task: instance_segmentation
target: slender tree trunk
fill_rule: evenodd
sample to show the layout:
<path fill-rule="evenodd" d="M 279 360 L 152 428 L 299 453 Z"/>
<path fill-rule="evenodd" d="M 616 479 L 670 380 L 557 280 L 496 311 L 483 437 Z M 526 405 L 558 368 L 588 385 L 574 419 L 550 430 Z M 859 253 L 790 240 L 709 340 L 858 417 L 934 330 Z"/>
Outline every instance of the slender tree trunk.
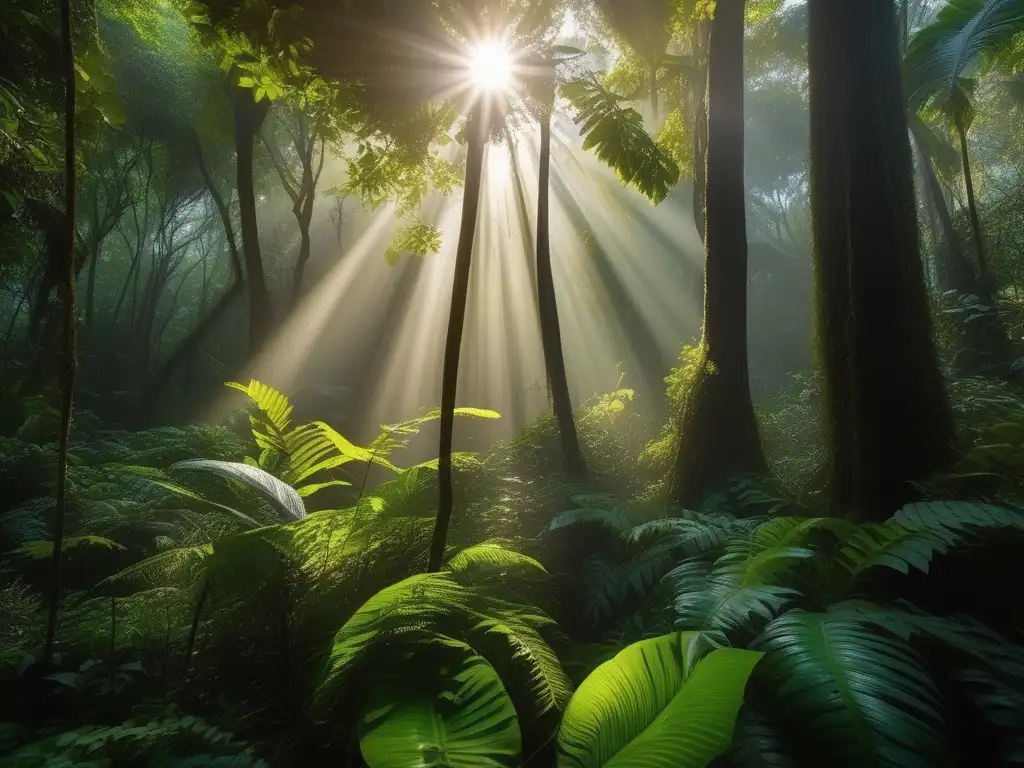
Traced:
<path fill-rule="evenodd" d="M 61 590 L 61 571 L 65 522 L 67 507 L 67 472 L 76 367 L 75 354 L 76 330 L 75 281 L 75 196 L 76 192 L 75 81 L 74 56 L 72 37 L 70 0 L 61 0 L 59 5 L 63 54 L 63 69 L 65 93 L 65 232 L 64 255 L 61 273 L 61 292 L 63 300 L 63 344 L 61 366 L 62 405 L 61 410 L 61 426 L 57 466 L 57 483 L 48 613 L 42 660 L 43 665 L 51 665 L 56 632 Z"/>
<path fill-rule="evenodd" d="M 313 202 L 313 191 L 309 190 L 298 219 L 300 231 L 300 247 L 296 263 L 293 272 L 293 279 L 289 303 L 290 309 L 294 311 L 301 299 L 305 268 L 311 253 L 311 245 L 310 230 Z"/>
<path fill-rule="evenodd" d="M 916 495 L 911 484 L 947 467 L 953 449 L 953 423 L 931 334 L 929 307 L 920 256 L 911 157 L 902 87 L 893 0 L 809 0 L 809 46 L 811 113 L 811 185 L 818 312 L 817 336 L 823 373 L 828 475 L 833 511 L 881 521 Z"/>
<path fill-rule="evenodd" d="M 743 0 L 719 0 L 712 25 L 709 55 L 707 205 L 705 252 L 704 320 L 700 362 L 692 389 L 682 411 L 673 495 L 682 506 L 694 509 L 706 495 L 733 474 L 764 471 L 765 463 L 750 395 L 747 355 L 747 253 L 744 174 L 744 86 L 743 47 L 745 20 Z"/>
<path fill-rule="evenodd" d="M 537 285 L 541 335 L 547 376 L 550 388 L 554 413 L 559 430 L 566 472 L 579 477 L 586 477 L 586 468 L 575 425 L 564 359 L 551 261 L 549 233 L 550 161 L 551 139 L 551 109 L 543 113 L 540 120 L 541 142 L 540 148 L 536 253 Z"/>
<path fill-rule="evenodd" d="M 954 122 L 959 141 L 969 214 L 976 250 L 980 277 L 990 292 L 994 287 L 988 267 L 982 230 L 977 205 L 967 138 L 967 127 L 962 117 L 958 116 Z"/>
<path fill-rule="evenodd" d="M 239 198 L 242 246 L 247 276 L 249 301 L 249 345 L 250 355 L 256 354 L 269 338 L 273 323 L 272 307 L 261 256 L 254 184 L 254 140 L 269 110 L 269 101 L 254 102 L 251 89 L 236 87 L 234 93 L 235 140 L 237 157 L 237 190 Z"/>
<path fill-rule="evenodd" d="M 707 95 L 707 70 L 702 70 L 697 82 L 697 97 L 694 118 L 693 141 L 693 164 L 694 178 L 692 208 L 695 225 L 702 243 L 704 242 L 706 225 L 706 184 L 708 132 Z M 709 24 L 701 21 L 693 34 L 692 43 L 695 60 L 700 61 L 706 48 Z"/>
<path fill-rule="evenodd" d="M 91 337 L 92 333 L 92 324 L 94 316 L 94 302 L 96 282 L 96 278 L 99 262 L 100 243 L 96 243 L 95 245 L 90 247 L 88 258 L 89 263 L 86 290 L 85 313 L 85 330 Z"/>
<path fill-rule="evenodd" d="M 468 134 L 468 152 L 460 233 L 457 248 L 450 314 L 443 364 L 439 452 L 439 504 L 429 554 L 427 570 L 432 573 L 440 570 L 445 551 L 453 504 L 452 448 L 458 373 L 468 294 L 473 245 L 477 221 L 486 135 L 482 105 L 478 102 L 470 118 Z"/>
<path fill-rule="evenodd" d="M 655 60 L 649 64 L 648 75 L 648 88 L 649 88 L 653 122 L 656 126 L 660 118 L 659 98 L 658 87 L 658 64 Z"/>

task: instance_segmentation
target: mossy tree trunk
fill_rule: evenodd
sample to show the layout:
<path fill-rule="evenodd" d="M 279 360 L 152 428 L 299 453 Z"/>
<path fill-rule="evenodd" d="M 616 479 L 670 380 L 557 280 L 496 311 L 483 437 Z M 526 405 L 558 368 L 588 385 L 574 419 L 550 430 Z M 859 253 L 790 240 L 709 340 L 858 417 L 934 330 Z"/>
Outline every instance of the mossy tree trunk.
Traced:
<path fill-rule="evenodd" d="M 708 124 L 706 202 L 704 319 L 700 361 L 693 387 L 682 409 L 673 494 L 680 505 L 691 508 L 699 504 L 705 495 L 735 473 L 760 472 L 766 467 L 750 395 L 747 355 L 747 255 L 743 151 L 744 145 L 744 90 L 743 45 L 745 22 L 743 0 L 719 0 L 712 24 L 709 57 Z"/>
<path fill-rule="evenodd" d="M 811 184 L 816 281 L 818 347 L 823 371 L 829 488 L 833 510 L 868 520 L 883 520 L 916 495 L 910 484 L 946 467 L 952 455 L 953 424 L 932 337 L 928 302 L 920 256 L 911 156 L 901 82 L 894 0 L 810 0 Z"/>
<path fill-rule="evenodd" d="M 484 151 L 486 142 L 486 127 L 479 102 L 467 125 L 468 149 L 460 232 L 457 246 L 450 314 L 443 362 L 438 473 L 439 485 L 438 507 L 428 560 L 428 572 L 440 571 L 444 556 L 454 500 L 452 462 L 454 419 L 461 346 L 464 329 L 473 247 L 478 215 Z"/>
<path fill-rule="evenodd" d="M 566 472 L 578 477 L 586 477 L 586 468 L 574 420 L 563 351 L 551 260 L 549 228 L 551 130 L 551 108 L 547 107 L 540 116 L 541 143 L 540 148 L 536 258 L 538 300 L 543 352 L 555 419 L 558 426 Z"/>

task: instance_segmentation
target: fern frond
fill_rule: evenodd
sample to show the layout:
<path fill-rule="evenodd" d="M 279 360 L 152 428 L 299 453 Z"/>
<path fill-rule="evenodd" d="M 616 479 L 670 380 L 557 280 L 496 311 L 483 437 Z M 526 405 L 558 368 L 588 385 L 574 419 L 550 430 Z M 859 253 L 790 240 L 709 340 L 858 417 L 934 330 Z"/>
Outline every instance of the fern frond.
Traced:
<path fill-rule="evenodd" d="M 200 546 L 183 548 L 170 549 L 134 564 L 103 580 L 97 584 L 96 589 L 103 590 L 110 588 L 125 588 L 131 591 L 139 591 L 153 588 L 170 586 L 184 588 L 194 584 L 205 571 L 208 559 L 213 555 L 213 545 L 205 544 Z"/>
<path fill-rule="evenodd" d="M 264 449 L 271 448 L 280 451 L 285 450 L 283 438 L 290 425 L 293 409 L 287 396 L 270 386 L 251 379 L 248 385 L 227 381 L 224 385 L 245 393 L 262 413 L 265 418 L 261 420 L 254 417 L 250 419 L 258 445 Z"/>
<path fill-rule="evenodd" d="M 124 550 L 124 546 L 113 540 L 99 536 L 89 535 L 65 537 L 62 543 L 62 553 L 67 553 L 79 549 L 87 549 L 92 548 L 109 551 Z M 41 540 L 25 543 L 14 552 L 27 558 L 38 560 L 49 559 L 53 554 L 54 542 L 49 540 Z"/>
<path fill-rule="evenodd" d="M 958 501 L 929 501 L 910 504 L 902 508 L 891 518 L 892 522 L 900 524 L 911 530 L 919 531 L 928 530 L 937 532 L 976 533 L 984 529 L 994 529 L 1007 528 L 1024 530 L 1024 514 L 1017 510 L 982 503 Z"/>
<path fill-rule="evenodd" d="M 865 524 L 858 527 L 855 532 L 844 540 L 844 545 L 839 553 L 839 561 L 843 568 L 855 577 L 874 567 L 888 567 L 907 575 L 912 568 L 928 573 L 932 559 L 936 553 L 945 554 L 960 538 L 948 529 L 938 528 L 931 530 L 913 530 L 891 521 L 884 524 Z"/>

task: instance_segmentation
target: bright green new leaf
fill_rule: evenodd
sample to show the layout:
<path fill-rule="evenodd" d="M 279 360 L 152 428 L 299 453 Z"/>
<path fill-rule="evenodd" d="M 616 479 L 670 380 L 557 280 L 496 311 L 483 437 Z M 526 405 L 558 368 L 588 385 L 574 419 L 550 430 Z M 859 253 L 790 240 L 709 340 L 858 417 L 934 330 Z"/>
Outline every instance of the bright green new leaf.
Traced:
<path fill-rule="evenodd" d="M 732 648 L 717 649 L 699 661 L 701 636 L 697 633 L 675 633 L 633 644 L 596 669 L 579 688 L 570 702 L 558 734 L 558 768 L 701 768 L 728 748 L 748 677 L 763 654 Z"/>
<path fill-rule="evenodd" d="M 360 746 L 363 757 L 370 768 L 511 768 L 520 765 L 521 737 L 516 710 L 497 673 L 482 657 L 472 654 L 469 646 L 464 646 L 466 655 L 460 666 L 453 670 L 443 670 L 436 693 L 408 692 L 396 687 L 385 688 L 387 703 L 365 715 L 360 734 Z"/>

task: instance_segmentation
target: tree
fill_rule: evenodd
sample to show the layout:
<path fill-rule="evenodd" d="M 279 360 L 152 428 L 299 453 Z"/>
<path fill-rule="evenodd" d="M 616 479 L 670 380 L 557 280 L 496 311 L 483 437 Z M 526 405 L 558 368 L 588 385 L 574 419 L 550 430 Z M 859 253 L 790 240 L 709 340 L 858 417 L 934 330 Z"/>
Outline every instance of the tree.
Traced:
<path fill-rule="evenodd" d="M 817 282 L 818 341 L 823 377 L 829 487 L 834 511 L 852 513 L 870 520 L 882 520 L 915 494 L 910 484 L 948 466 L 953 446 L 953 424 L 931 334 L 929 307 L 920 257 L 909 136 L 899 69 L 896 20 L 892 0 L 862 0 L 838 3 L 831 0 L 811 0 L 809 7 L 809 38 L 813 236 Z"/>
<path fill-rule="evenodd" d="M 659 106 L 658 73 L 664 62 L 664 56 L 672 35 L 672 21 L 676 11 L 675 0 L 595 0 L 610 28 L 644 61 L 647 71 L 647 87 L 654 122 L 658 122 L 660 110 Z"/>
<path fill-rule="evenodd" d="M 709 56 L 707 212 L 705 246 L 704 324 L 698 365 L 690 392 L 681 410 L 673 490 L 678 503 L 693 509 L 707 493 L 735 473 L 762 471 L 765 465 L 750 393 L 747 359 L 747 254 L 743 149 L 744 129 L 744 97 L 743 42 L 745 23 L 743 0 L 718 0 L 712 25 Z"/>
<path fill-rule="evenodd" d="M 473 245 L 477 222 L 482 176 L 484 151 L 488 134 L 488 123 L 482 99 L 478 99 L 468 119 L 466 128 L 467 154 L 463 202 L 459 238 L 457 246 L 450 312 L 443 363 L 438 473 L 439 479 L 439 494 L 438 509 L 429 554 L 427 570 L 432 573 L 440 570 L 443 561 L 454 500 L 452 469 L 452 451 L 457 384 L 461 345 L 465 323 Z"/>
<path fill-rule="evenodd" d="M 535 109 L 540 129 L 540 150 L 537 209 L 536 260 L 538 304 L 543 353 L 554 413 L 559 432 L 566 472 L 581 478 L 586 475 L 586 467 L 575 424 L 565 365 L 551 260 L 549 220 L 551 149 L 551 125 L 555 94 L 555 61 L 548 58 L 537 63 L 538 76 L 534 80 L 536 105 Z"/>
<path fill-rule="evenodd" d="M 958 143 L 969 217 L 974 238 L 980 278 L 990 291 L 994 290 L 994 282 L 988 267 L 983 235 L 977 203 L 968 142 L 968 133 L 974 118 L 972 95 L 975 82 L 967 77 L 983 57 L 996 51 L 1024 28 L 1024 3 L 1020 0 L 966 0 L 962 2 L 951 2 L 940 11 L 934 23 L 918 32 L 909 43 L 904 63 L 907 102 L 911 111 L 917 112 L 928 107 L 936 108 L 950 123 Z"/>
<path fill-rule="evenodd" d="M 65 197 L 63 251 L 60 290 L 63 307 L 63 334 L 61 360 L 61 423 L 57 467 L 57 483 L 47 623 L 42 658 L 43 665 L 49 665 L 52 660 L 59 611 L 64 534 L 68 502 L 68 462 L 76 367 L 75 353 L 76 331 L 76 304 L 75 300 L 76 258 L 75 198 L 76 194 L 76 77 L 70 0 L 61 0 L 59 7 L 60 16 L 65 98 L 64 113 L 64 173 Z"/>

